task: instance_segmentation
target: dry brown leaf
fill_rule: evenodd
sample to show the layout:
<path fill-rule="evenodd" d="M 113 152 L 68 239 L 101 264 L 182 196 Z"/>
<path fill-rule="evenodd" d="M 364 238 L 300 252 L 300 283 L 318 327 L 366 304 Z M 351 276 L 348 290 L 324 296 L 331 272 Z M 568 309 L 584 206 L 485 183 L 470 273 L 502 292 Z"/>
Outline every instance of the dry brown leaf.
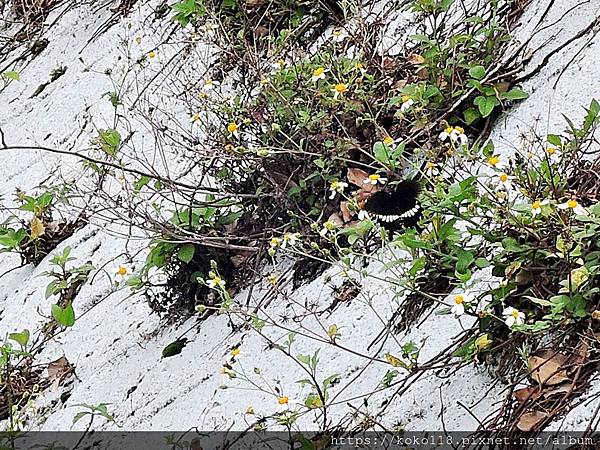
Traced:
<path fill-rule="evenodd" d="M 557 395 L 566 394 L 572 392 L 573 387 L 572 383 L 567 383 L 569 384 L 565 384 L 558 386 L 543 389 L 542 397 L 547 398 Z"/>
<path fill-rule="evenodd" d="M 409 63 L 417 65 L 419 64 L 423 64 L 425 62 L 425 58 L 422 56 L 416 53 L 412 53 L 408 56 L 407 60 Z"/>
<path fill-rule="evenodd" d="M 45 231 L 45 227 L 43 222 L 38 217 L 34 217 L 31 222 L 30 229 L 31 236 L 32 240 L 38 239 L 40 236 L 44 235 Z"/>
<path fill-rule="evenodd" d="M 328 221 L 333 222 L 336 226 L 340 227 L 344 225 L 344 223 L 343 221 L 337 213 L 333 213 L 329 216 Z"/>
<path fill-rule="evenodd" d="M 517 424 L 518 429 L 524 432 L 528 432 L 533 430 L 544 420 L 548 417 L 547 413 L 542 412 L 533 410 L 534 411 L 528 411 L 521 415 Z"/>
<path fill-rule="evenodd" d="M 355 168 L 349 168 L 347 174 L 347 178 L 349 182 L 362 188 L 366 185 L 362 182 L 368 178 L 369 174 L 365 171 L 361 169 Z"/>
<path fill-rule="evenodd" d="M 528 360 L 528 366 L 532 379 L 539 383 L 541 385 L 557 385 L 569 380 L 566 370 L 563 368 L 566 364 L 568 360 L 567 356 L 554 350 L 543 350 L 538 355 L 530 356 Z"/>
<path fill-rule="evenodd" d="M 59 385 L 74 372 L 74 368 L 69 362 L 65 356 L 63 356 L 58 359 L 49 363 L 47 368 L 48 372 L 48 379 L 51 383 L 55 382 L 58 386 Z"/>
<path fill-rule="evenodd" d="M 527 401 L 534 401 L 541 396 L 541 392 L 539 387 L 527 387 L 525 388 L 519 389 L 513 392 L 513 395 L 518 402 L 523 403 Z"/>
<path fill-rule="evenodd" d="M 423 80 L 425 80 L 429 78 L 429 72 L 426 68 L 422 68 L 418 70 L 415 75 L 420 79 Z"/>
<path fill-rule="evenodd" d="M 348 207 L 348 201 L 344 201 L 340 202 L 340 208 L 344 222 L 350 222 L 354 214 L 353 213 Z"/>

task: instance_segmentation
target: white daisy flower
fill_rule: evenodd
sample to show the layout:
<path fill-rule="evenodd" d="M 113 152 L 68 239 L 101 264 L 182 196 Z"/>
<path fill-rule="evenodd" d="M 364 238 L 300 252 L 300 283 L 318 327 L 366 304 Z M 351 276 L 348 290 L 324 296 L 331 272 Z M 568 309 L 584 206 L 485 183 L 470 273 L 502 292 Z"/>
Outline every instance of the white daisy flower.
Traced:
<path fill-rule="evenodd" d="M 540 200 L 536 200 L 532 203 L 531 207 L 531 211 L 532 217 L 536 217 L 537 215 L 541 214 L 542 208 L 542 206 L 549 204 L 549 200 L 545 200 L 541 201 Z"/>
<path fill-rule="evenodd" d="M 444 142 L 449 139 L 453 143 L 459 142 L 460 144 L 464 146 L 468 145 L 468 138 L 465 134 L 463 128 L 458 126 L 454 127 L 453 126 L 449 126 L 439 135 L 439 139 Z"/>
<path fill-rule="evenodd" d="M 282 413 L 290 411 L 294 405 L 298 405 L 302 404 L 298 400 L 289 398 L 290 397 L 284 396 L 279 396 L 281 397 L 277 397 L 278 411 L 278 412 Z"/>
<path fill-rule="evenodd" d="M 318 67 L 318 68 L 314 70 L 311 79 L 313 82 L 317 82 L 326 78 L 325 72 L 329 71 L 322 67 Z"/>
<path fill-rule="evenodd" d="M 344 182 L 336 181 L 332 181 L 329 188 L 330 192 L 329 199 L 333 199 L 338 193 L 341 194 L 343 193 L 344 189 L 348 187 L 348 183 Z"/>
<path fill-rule="evenodd" d="M 285 60 L 281 59 L 279 59 L 272 64 L 272 68 L 276 71 L 280 70 L 286 67 L 287 64 Z"/>
<path fill-rule="evenodd" d="M 358 214 L 358 219 L 361 220 L 370 220 L 370 216 L 368 212 L 366 210 L 362 209 L 361 209 Z"/>
<path fill-rule="evenodd" d="M 383 185 L 387 183 L 387 178 L 383 178 L 378 174 L 371 174 L 367 178 L 363 180 L 363 184 L 368 184 L 375 185 L 379 184 Z"/>
<path fill-rule="evenodd" d="M 334 94 L 334 99 L 337 99 L 340 95 L 344 95 L 348 90 L 348 86 L 344 83 L 337 83 L 332 90 Z"/>
<path fill-rule="evenodd" d="M 216 87 L 220 85 L 220 83 L 221 82 L 210 79 L 204 80 L 203 91 L 208 92 L 212 90 Z"/>
<path fill-rule="evenodd" d="M 345 40 L 345 39 L 349 37 L 349 35 L 346 30 L 342 28 L 339 28 L 332 31 L 331 37 L 334 42 L 341 42 Z"/>
<path fill-rule="evenodd" d="M 426 176 L 430 177 L 434 177 L 439 175 L 440 173 L 439 167 L 436 162 L 428 161 L 425 166 L 425 172 Z"/>
<path fill-rule="evenodd" d="M 120 265 L 115 268 L 114 273 L 114 278 L 117 283 L 121 283 L 127 280 L 127 279 L 131 272 L 130 271 L 129 267 L 126 265 Z"/>
<path fill-rule="evenodd" d="M 300 237 L 300 233 L 285 233 L 282 240 L 281 247 L 284 248 L 288 245 L 292 246 L 292 247 L 296 245 L 297 244 Z"/>
<path fill-rule="evenodd" d="M 514 176 L 510 176 L 506 173 L 502 173 L 496 176 L 496 190 L 502 190 L 509 191 L 511 188 L 512 184 L 512 180 L 516 179 L 515 178 Z"/>
<path fill-rule="evenodd" d="M 337 228 L 337 226 L 333 221 L 329 220 L 325 222 L 324 222 L 323 226 L 319 233 L 322 237 L 324 237 L 329 233 L 333 231 Z"/>
<path fill-rule="evenodd" d="M 558 205 L 557 207 L 562 210 L 571 210 L 574 214 L 579 215 L 587 215 L 588 213 L 586 209 L 582 206 L 580 205 L 576 199 L 572 198 L 571 199 L 562 204 Z"/>
<path fill-rule="evenodd" d="M 556 164 L 560 162 L 561 158 L 561 152 L 556 148 L 554 147 L 550 147 L 546 149 L 546 153 L 549 159 L 552 164 Z"/>
<path fill-rule="evenodd" d="M 206 282 L 208 287 L 212 288 L 213 289 L 222 289 L 225 287 L 226 283 L 222 278 L 216 275 L 212 277 Z"/>
<path fill-rule="evenodd" d="M 451 309 L 451 313 L 457 315 L 455 316 L 460 316 L 464 314 L 465 310 L 465 304 L 469 305 L 470 297 L 466 294 L 458 294 L 453 297 L 453 305 Z"/>
<path fill-rule="evenodd" d="M 502 169 L 506 165 L 504 160 L 499 156 L 501 155 L 492 155 L 487 159 L 487 163 L 491 166 L 496 169 Z"/>
<path fill-rule="evenodd" d="M 230 122 L 227 126 L 227 130 L 230 136 L 238 137 L 239 135 L 239 128 L 238 124 L 234 122 Z"/>
<path fill-rule="evenodd" d="M 515 325 L 523 325 L 525 318 L 525 314 L 517 309 L 513 307 L 506 307 L 503 312 L 503 316 L 505 316 L 505 323 L 510 329 Z"/>
<path fill-rule="evenodd" d="M 413 106 L 415 102 L 409 96 L 405 95 L 400 99 L 402 99 L 402 103 L 400 109 L 401 112 L 404 113 L 408 111 Z"/>

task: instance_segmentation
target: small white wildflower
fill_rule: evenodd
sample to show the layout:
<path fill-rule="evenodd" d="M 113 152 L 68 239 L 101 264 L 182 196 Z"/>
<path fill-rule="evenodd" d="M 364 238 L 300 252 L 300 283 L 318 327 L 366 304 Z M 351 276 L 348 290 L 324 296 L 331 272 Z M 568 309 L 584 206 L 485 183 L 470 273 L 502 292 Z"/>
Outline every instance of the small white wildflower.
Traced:
<path fill-rule="evenodd" d="M 221 82 L 210 79 L 204 80 L 203 91 L 207 92 L 212 90 L 216 87 L 220 85 L 220 83 Z"/>
<path fill-rule="evenodd" d="M 576 199 L 572 198 L 571 199 L 557 206 L 559 209 L 564 210 L 571 210 L 574 214 L 579 215 L 587 215 L 588 213 L 586 209 L 582 206 L 580 205 Z"/>
<path fill-rule="evenodd" d="M 329 233 L 333 231 L 337 228 L 337 226 L 333 221 L 329 220 L 325 222 L 324 222 L 323 226 L 319 233 L 322 237 L 324 237 Z"/>
<path fill-rule="evenodd" d="M 296 245 L 297 244 L 300 237 L 300 233 L 285 233 L 282 240 L 281 247 L 284 248 L 288 245 L 292 246 L 292 247 Z"/>
<path fill-rule="evenodd" d="M 402 103 L 400 109 L 401 112 L 404 113 L 411 109 L 411 108 L 414 104 L 415 103 L 413 99 L 406 95 L 405 95 L 400 99 L 402 99 Z"/>
<path fill-rule="evenodd" d="M 317 82 L 326 78 L 325 72 L 326 74 L 327 70 L 326 69 L 322 67 L 318 67 L 318 68 L 314 70 L 311 79 L 313 82 Z"/>
<path fill-rule="evenodd" d="M 368 184 L 375 185 L 379 184 L 383 185 L 387 183 L 387 178 L 383 178 L 378 174 L 371 174 L 367 178 L 363 180 L 363 184 Z"/>
<path fill-rule="evenodd" d="M 470 297 L 466 294 L 458 294 L 453 297 L 453 305 L 451 309 L 451 313 L 457 315 L 455 316 L 460 316 L 464 314 L 465 310 L 465 304 L 469 305 Z"/>
<path fill-rule="evenodd" d="M 342 28 L 339 28 L 332 31 L 331 37 L 334 42 L 342 42 L 349 37 L 349 35 L 346 30 Z"/>
<path fill-rule="evenodd" d="M 515 325 L 521 325 L 524 323 L 525 315 L 524 313 L 513 307 L 506 307 L 503 312 L 503 316 L 505 316 L 505 323 L 510 329 Z"/>
<path fill-rule="evenodd" d="M 124 265 L 120 265 L 114 269 L 114 278 L 117 283 L 121 283 L 127 280 L 128 277 L 130 273 L 130 270 L 128 266 Z"/>
<path fill-rule="evenodd" d="M 344 189 L 348 187 L 348 183 L 344 182 L 336 181 L 332 181 L 329 188 L 330 192 L 329 199 L 333 199 L 338 193 L 341 194 L 343 193 Z"/>
<path fill-rule="evenodd" d="M 549 204 L 549 200 L 545 200 L 541 201 L 540 200 L 536 200 L 532 203 L 531 208 L 531 213 L 534 218 L 536 216 L 542 213 L 542 206 Z"/>

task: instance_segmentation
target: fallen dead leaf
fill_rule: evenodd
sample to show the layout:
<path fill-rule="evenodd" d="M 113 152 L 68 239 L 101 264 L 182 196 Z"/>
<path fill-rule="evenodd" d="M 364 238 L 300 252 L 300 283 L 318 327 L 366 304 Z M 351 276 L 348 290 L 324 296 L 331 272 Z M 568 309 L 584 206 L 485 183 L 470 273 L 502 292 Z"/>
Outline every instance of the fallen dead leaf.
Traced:
<path fill-rule="evenodd" d="M 526 401 L 534 401 L 542 395 L 539 387 L 528 387 L 520 389 L 513 392 L 513 396 L 518 402 L 523 403 Z"/>
<path fill-rule="evenodd" d="M 333 222 L 336 226 L 340 227 L 344 225 L 344 223 L 343 221 L 337 213 L 333 213 L 329 216 L 328 221 Z"/>
<path fill-rule="evenodd" d="M 349 168 L 347 174 L 347 178 L 349 182 L 361 188 L 365 187 L 363 181 L 368 178 L 369 174 L 365 171 L 361 169 L 355 168 Z"/>
<path fill-rule="evenodd" d="M 557 385 L 569 380 L 567 373 L 564 367 L 568 361 L 568 357 L 561 353 L 554 350 L 543 350 L 538 355 L 530 356 L 528 360 L 528 366 L 531 378 L 541 385 Z"/>
<path fill-rule="evenodd" d="M 64 380 L 74 373 L 74 368 L 65 356 L 63 356 L 58 359 L 49 363 L 47 368 L 48 372 L 48 379 L 51 383 L 55 383 L 58 387 Z"/>
<path fill-rule="evenodd" d="M 352 221 L 351 220 L 354 214 L 353 213 L 348 207 L 348 201 L 344 201 L 340 202 L 340 210 L 342 214 L 343 221 L 346 222 Z"/>
<path fill-rule="evenodd" d="M 31 222 L 30 229 L 31 236 L 32 240 L 34 240 L 38 238 L 43 235 L 44 235 L 45 231 L 45 227 L 43 221 L 38 218 L 39 217 L 34 217 Z"/>
<path fill-rule="evenodd" d="M 425 62 L 425 58 L 419 54 L 415 53 L 412 53 L 408 55 L 407 60 L 409 63 L 417 65 L 419 64 L 423 64 Z"/>
<path fill-rule="evenodd" d="M 528 411 L 521 415 L 517 424 L 518 429 L 524 432 L 528 432 L 533 430 L 544 420 L 548 417 L 547 413 L 542 412 L 533 410 L 534 411 Z"/>

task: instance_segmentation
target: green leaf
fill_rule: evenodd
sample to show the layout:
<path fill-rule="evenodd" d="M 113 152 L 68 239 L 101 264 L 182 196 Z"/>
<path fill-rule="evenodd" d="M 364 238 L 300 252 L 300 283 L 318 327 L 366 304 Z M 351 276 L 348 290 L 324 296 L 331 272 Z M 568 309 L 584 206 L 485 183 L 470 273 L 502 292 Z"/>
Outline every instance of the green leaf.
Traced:
<path fill-rule="evenodd" d="M 478 106 L 479 111 L 482 117 L 486 117 L 490 115 L 494 108 L 494 107 L 498 105 L 498 101 L 495 97 L 489 96 L 479 96 L 474 99 L 474 104 Z"/>
<path fill-rule="evenodd" d="M 62 325 L 66 327 L 70 327 L 74 325 L 75 321 L 75 315 L 74 310 L 72 304 L 68 304 L 63 310 L 59 305 L 54 304 L 51 309 L 52 315 L 57 322 Z"/>
<path fill-rule="evenodd" d="M 486 71 L 484 67 L 480 65 L 472 67 L 471 67 L 468 72 L 471 77 L 477 80 L 482 80 L 486 75 Z"/>
<path fill-rule="evenodd" d="M 525 99 L 529 97 L 529 94 L 522 90 L 517 88 L 514 88 L 507 92 L 505 92 L 500 96 L 504 99 L 506 99 L 512 101 Z"/>
<path fill-rule="evenodd" d="M 478 110 L 474 108 L 470 108 L 466 109 L 463 113 L 467 125 L 470 125 L 480 118 L 481 116 Z"/>
<path fill-rule="evenodd" d="M 189 243 L 181 246 L 179 248 L 177 252 L 177 256 L 179 260 L 187 264 L 188 263 L 193 259 L 195 252 L 196 249 L 194 244 Z"/>
<path fill-rule="evenodd" d="M 7 79 L 18 81 L 20 81 L 20 76 L 19 72 L 12 70 L 14 71 L 6 71 L 1 75 Z"/>
<path fill-rule="evenodd" d="M 172 357 L 181 353 L 183 349 L 187 344 L 187 338 L 181 338 L 169 344 L 163 349 L 162 354 L 162 358 Z"/>
<path fill-rule="evenodd" d="M 24 329 L 22 332 L 18 333 L 13 333 L 9 334 L 8 338 L 18 343 L 22 348 L 26 347 L 30 337 L 30 333 L 28 329 Z"/>
<path fill-rule="evenodd" d="M 98 137 L 94 141 L 105 153 L 109 155 L 114 157 L 118 152 L 120 147 L 121 141 L 121 135 L 117 130 L 113 129 L 100 129 Z"/>
<path fill-rule="evenodd" d="M 547 141 L 551 144 L 556 146 L 559 147 L 562 145 L 562 141 L 560 137 L 560 136 L 554 134 L 550 134 L 548 135 L 547 136 Z"/>

